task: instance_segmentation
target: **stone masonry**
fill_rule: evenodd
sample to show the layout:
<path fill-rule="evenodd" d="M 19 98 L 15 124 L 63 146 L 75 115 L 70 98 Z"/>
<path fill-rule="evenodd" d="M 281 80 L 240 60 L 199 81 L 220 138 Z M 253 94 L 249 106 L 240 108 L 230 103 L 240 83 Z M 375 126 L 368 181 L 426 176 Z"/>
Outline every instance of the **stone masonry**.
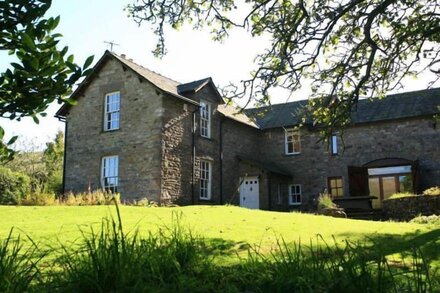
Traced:
<path fill-rule="evenodd" d="M 332 155 L 326 145 L 319 141 L 318 130 L 308 127 L 300 129 L 301 153 L 293 155 L 285 155 L 285 129 L 291 128 L 294 123 L 276 127 L 263 128 L 238 116 L 228 114 L 221 109 L 227 107 L 210 79 L 201 80 L 182 85 L 185 90 L 177 90 L 178 83 L 157 74 L 107 51 L 95 67 L 94 72 L 79 88 L 72 97 L 78 100 L 77 106 L 63 107 L 57 115 L 66 120 L 66 153 L 64 191 L 80 192 L 101 188 L 101 161 L 104 156 L 119 155 L 118 187 L 122 200 L 129 201 L 145 198 L 163 204 L 240 204 L 240 179 L 244 176 L 259 176 L 259 208 L 283 211 L 295 209 L 309 210 L 315 208 L 317 196 L 327 188 L 327 177 L 342 176 L 345 195 L 349 196 L 348 171 L 346 166 L 361 166 L 369 162 L 384 158 L 400 158 L 413 161 L 418 160 L 420 165 L 420 189 L 440 184 L 440 127 L 434 123 L 432 115 L 356 124 L 348 128 L 339 139 L 338 155 Z M 120 129 L 113 131 L 103 131 L 104 100 L 106 93 L 120 91 Z M 212 166 L 211 200 L 200 200 L 200 160 L 210 161 Z M 211 138 L 205 138 L 200 135 L 200 115 L 199 104 L 201 100 L 211 104 Z M 301 205 L 289 206 L 288 189 L 290 184 L 301 184 Z"/>

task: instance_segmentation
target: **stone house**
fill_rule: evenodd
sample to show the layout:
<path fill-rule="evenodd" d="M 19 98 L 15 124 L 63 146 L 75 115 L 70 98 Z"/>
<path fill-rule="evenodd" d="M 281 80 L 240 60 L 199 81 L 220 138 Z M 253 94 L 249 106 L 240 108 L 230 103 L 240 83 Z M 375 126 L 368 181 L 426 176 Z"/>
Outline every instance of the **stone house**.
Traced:
<path fill-rule="evenodd" d="M 64 171 L 64 191 L 78 192 L 100 188 L 119 192 L 123 200 L 129 201 L 144 198 L 163 204 L 234 204 L 246 207 L 272 210 L 313 209 L 320 193 L 327 191 L 344 206 L 361 207 L 367 206 L 380 207 L 381 201 L 395 192 L 418 191 L 431 186 L 440 185 L 440 126 L 433 117 L 438 111 L 437 107 L 440 103 L 440 89 L 436 89 L 392 95 L 380 100 L 361 100 L 352 118 L 352 124 L 345 132 L 343 138 L 335 133 L 331 139 L 331 147 L 319 142 L 319 132 L 312 126 L 298 128 L 300 116 L 295 115 L 307 101 L 300 101 L 249 110 L 241 113 L 226 104 L 210 78 L 182 84 L 147 69 L 126 58 L 107 51 L 96 64 L 91 75 L 82 82 L 72 95 L 77 102 L 76 106 L 64 105 L 57 113 L 57 117 L 65 122 L 66 145 Z"/>

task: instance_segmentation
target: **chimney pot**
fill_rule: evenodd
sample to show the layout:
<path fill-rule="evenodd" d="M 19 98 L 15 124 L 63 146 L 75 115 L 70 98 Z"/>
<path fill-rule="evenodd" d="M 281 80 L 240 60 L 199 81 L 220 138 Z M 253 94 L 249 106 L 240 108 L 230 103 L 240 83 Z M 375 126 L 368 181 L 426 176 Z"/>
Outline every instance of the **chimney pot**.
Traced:
<path fill-rule="evenodd" d="M 128 61 L 133 62 L 133 59 L 131 58 L 129 58 Z"/>
<path fill-rule="evenodd" d="M 125 58 L 124 59 L 126 58 L 126 54 L 121 54 L 121 58 Z"/>

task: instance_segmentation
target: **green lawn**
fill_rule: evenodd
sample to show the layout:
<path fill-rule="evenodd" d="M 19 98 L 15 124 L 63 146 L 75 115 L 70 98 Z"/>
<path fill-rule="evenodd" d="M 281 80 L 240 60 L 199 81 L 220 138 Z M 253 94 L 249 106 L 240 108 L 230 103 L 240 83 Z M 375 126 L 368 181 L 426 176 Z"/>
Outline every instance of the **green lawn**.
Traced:
<path fill-rule="evenodd" d="M 156 230 L 161 227 L 170 226 L 174 217 L 181 214 L 181 221 L 184 226 L 191 228 L 192 232 L 204 238 L 215 247 L 224 255 L 238 251 L 245 251 L 250 246 L 260 245 L 264 252 L 274 247 L 277 238 L 283 237 L 286 242 L 300 241 L 305 244 L 315 241 L 321 236 L 329 245 L 334 245 L 334 238 L 338 243 L 345 240 L 356 241 L 366 241 L 374 245 L 379 245 L 392 255 L 395 251 L 413 246 L 422 247 L 426 252 L 429 258 L 435 261 L 440 258 L 440 227 L 406 223 L 388 222 L 379 222 L 341 219 L 298 213 L 282 213 L 243 209 L 238 207 L 224 206 L 193 206 L 173 208 L 155 208 L 120 206 L 121 214 L 124 228 L 126 232 L 139 228 L 141 235 Z M 81 239 L 81 230 L 90 231 L 90 225 L 99 226 L 103 218 L 116 215 L 114 206 L 51 206 L 47 207 L 5 206 L 0 206 L 0 238 L 4 237 L 13 226 L 16 232 L 24 232 L 35 241 L 55 244 L 60 242 L 65 243 Z"/>

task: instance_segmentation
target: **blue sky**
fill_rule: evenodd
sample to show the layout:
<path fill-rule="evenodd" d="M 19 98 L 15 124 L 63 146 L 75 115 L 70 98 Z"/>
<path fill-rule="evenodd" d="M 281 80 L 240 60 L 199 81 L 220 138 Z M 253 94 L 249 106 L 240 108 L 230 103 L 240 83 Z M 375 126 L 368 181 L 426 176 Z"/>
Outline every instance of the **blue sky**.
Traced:
<path fill-rule="evenodd" d="M 81 65 L 89 55 L 95 55 L 96 62 L 108 47 L 103 41 L 113 41 L 120 44 L 113 49 L 118 54 L 124 53 L 135 61 L 150 69 L 181 82 L 185 82 L 211 76 L 216 84 L 222 86 L 248 78 L 250 72 L 254 67 L 253 59 L 257 53 L 263 50 L 268 41 L 263 38 L 259 39 L 252 39 L 244 32 L 236 31 L 223 43 L 214 43 L 208 31 L 200 32 L 194 31 L 189 27 L 184 27 L 179 31 L 167 31 L 167 43 L 168 54 L 162 59 L 154 58 L 151 52 L 155 45 L 156 39 L 149 27 L 145 24 L 140 27 L 131 19 L 127 18 L 127 13 L 123 9 L 131 1 L 85 0 L 59 0 L 53 2 L 49 15 L 54 16 L 61 15 L 61 21 L 57 31 L 63 34 L 61 45 L 69 45 L 69 52 L 75 55 L 75 61 Z M 46 118 L 42 118 L 39 125 L 34 124 L 31 119 L 25 119 L 20 122 L 13 122 L 0 118 L 0 125 L 4 127 L 9 138 L 12 134 L 22 136 L 22 141 L 33 140 L 35 145 L 43 145 L 47 141 L 52 139 L 57 131 L 64 129 L 64 125 L 52 116 L 60 106 L 55 104 L 48 109 Z M 419 79 L 408 82 L 405 90 L 414 90 L 426 87 L 426 83 Z M 7 68 L 11 59 L 1 51 L 0 56 L 0 70 Z M 278 103 L 286 101 L 287 96 L 281 91 L 273 97 L 273 103 Z M 307 98 L 308 89 L 306 88 L 290 99 L 303 99 Z"/>

